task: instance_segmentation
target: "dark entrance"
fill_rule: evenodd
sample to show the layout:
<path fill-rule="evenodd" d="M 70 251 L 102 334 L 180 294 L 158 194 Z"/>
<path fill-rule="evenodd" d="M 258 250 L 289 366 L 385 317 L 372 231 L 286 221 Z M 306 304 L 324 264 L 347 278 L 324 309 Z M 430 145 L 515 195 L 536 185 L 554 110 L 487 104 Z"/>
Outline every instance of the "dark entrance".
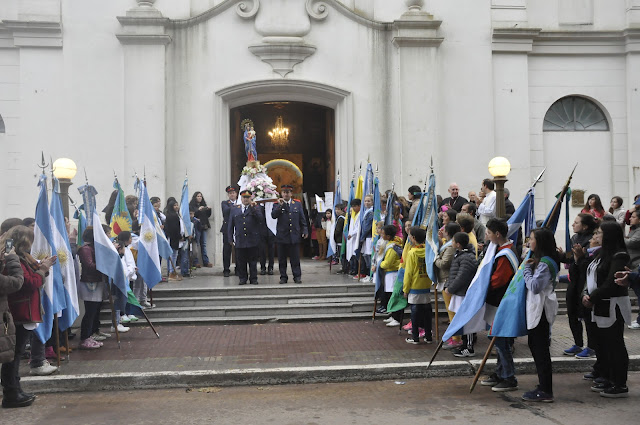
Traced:
<path fill-rule="evenodd" d="M 231 182 L 236 183 L 246 162 L 243 140 L 243 132 L 240 127 L 242 119 L 251 119 L 254 123 L 254 128 L 256 132 L 258 159 L 263 165 L 274 159 L 286 159 L 296 164 L 303 173 L 303 190 L 312 200 L 314 193 L 323 196 L 325 191 L 334 191 L 335 179 L 334 113 L 333 109 L 309 103 L 285 102 L 269 102 L 250 104 L 234 108 L 230 110 L 231 142 Z M 284 127 L 289 129 L 289 143 L 281 146 L 274 144 L 268 134 L 275 126 L 277 117 L 282 117 Z"/>

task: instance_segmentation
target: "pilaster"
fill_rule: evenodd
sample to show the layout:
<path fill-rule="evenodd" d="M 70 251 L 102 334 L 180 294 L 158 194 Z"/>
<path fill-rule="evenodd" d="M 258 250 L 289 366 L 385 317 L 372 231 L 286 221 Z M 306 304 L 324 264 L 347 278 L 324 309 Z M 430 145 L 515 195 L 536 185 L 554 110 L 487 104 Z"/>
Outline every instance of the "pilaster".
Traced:
<path fill-rule="evenodd" d="M 164 199 L 166 184 L 165 126 L 166 104 L 165 55 L 166 45 L 171 42 L 171 38 L 166 32 L 166 27 L 169 22 L 153 5 L 154 1 L 145 1 L 137 0 L 138 5 L 127 11 L 126 16 L 117 18 L 123 28 L 116 36 L 122 44 L 123 52 L 123 86 L 124 92 L 123 119 L 124 125 L 123 158 L 124 173 L 127 187 L 131 187 L 132 183 L 130 175 L 134 170 L 140 173 L 145 170 L 151 193 L 160 196 Z"/>
<path fill-rule="evenodd" d="M 421 184 L 425 181 L 428 168 L 425 161 L 432 155 L 438 167 L 438 101 L 437 72 L 438 48 L 444 39 L 438 33 L 441 23 L 428 13 L 422 10 L 423 1 L 406 1 L 409 8 L 399 19 L 393 22 L 393 33 L 392 42 L 398 48 L 399 71 L 398 87 L 399 91 L 400 142 L 401 150 L 393 149 L 389 153 L 395 163 L 403 164 L 402 180 L 399 187 L 406 188 L 413 184 Z"/>

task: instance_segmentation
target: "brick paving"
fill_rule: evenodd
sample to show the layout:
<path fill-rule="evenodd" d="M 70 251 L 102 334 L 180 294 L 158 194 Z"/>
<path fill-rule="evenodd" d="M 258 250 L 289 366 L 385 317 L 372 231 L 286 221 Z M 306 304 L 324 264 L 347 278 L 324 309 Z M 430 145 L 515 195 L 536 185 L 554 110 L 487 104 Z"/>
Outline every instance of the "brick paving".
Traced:
<path fill-rule="evenodd" d="M 436 344 L 409 345 L 405 342 L 406 332 L 398 335 L 397 328 L 387 328 L 382 321 L 377 320 L 374 324 L 368 321 L 291 323 L 254 325 L 202 326 L 171 326 L 157 327 L 161 339 L 157 339 L 149 327 L 136 327 L 121 336 L 121 349 L 117 348 L 115 336 L 107 340 L 102 348 L 92 351 L 73 350 L 69 363 L 63 361 L 60 374 L 67 375 L 94 373 L 221 370 L 231 369 L 369 364 L 422 362 L 430 359 Z M 572 345 L 572 340 L 565 316 L 560 316 L 553 328 L 551 351 L 552 356 L 562 356 L 562 350 Z M 625 338 L 629 354 L 640 354 L 640 332 L 627 330 Z M 531 357 L 525 338 L 519 338 L 516 343 L 515 358 Z M 488 339 L 480 334 L 476 350 L 476 358 L 481 358 L 488 345 Z M 443 350 L 438 356 L 439 360 L 455 359 L 451 354 Z M 23 374 L 29 370 L 25 360 L 22 370 Z M 444 319 L 440 326 L 441 332 L 447 327 Z"/>

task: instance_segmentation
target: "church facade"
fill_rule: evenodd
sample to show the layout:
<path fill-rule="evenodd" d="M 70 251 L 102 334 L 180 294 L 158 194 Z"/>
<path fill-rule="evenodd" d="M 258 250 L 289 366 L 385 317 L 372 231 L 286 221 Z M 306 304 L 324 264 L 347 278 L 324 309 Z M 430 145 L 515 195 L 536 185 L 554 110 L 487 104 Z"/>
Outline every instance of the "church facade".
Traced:
<path fill-rule="evenodd" d="M 0 5 L 0 147 L 2 170 L 0 217 L 33 216 L 40 151 L 50 158 L 69 157 L 80 168 L 70 195 L 87 178 L 98 190 L 98 205 L 107 204 L 115 171 L 128 194 L 133 192 L 133 174 L 146 175 L 150 196 L 177 197 L 187 172 L 191 191 L 201 191 L 214 210 L 213 230 L 220 228 L 221 217 L 217 207 L 224 196 L 224 187 L 238 180 L 236 146 L 243 144 L 238 127 L 243 111 L 261 111 L 260 104 L 279 108 L 286 126 L 289 112 L 312 111 L 323 117 L 322 126 L 292 124 L 291 145 L 324 145 L 312 154 L 295 153 L 293 147 L 270 151 L 267 128 L 258 129 L 257 153 L 278 158 L 278 151 L 297 159 L 306 176 L 316 171 L 323 184 L 314 183 L 318 190 L 332 191 L 336 172 L 341 172 L 343 195 L 353 172 L 369 159 L 378 166 L 382 188 L 396 187 L 402 195 L 411 184 L 424 185 L 432 157 L 440 194 L 445 195 L 449 183 L 456 180 L 463 193 L 479 189 L 491 157 L 506 156 L 513 166 L 507 182 L 516 205 L 535 177 L 546 167 L 545 179 L 536 187 L 536 210 L 541 214 L 549 210 L 558 191 L 577 162 L 572 188 L 600 194 L 605 205 L 616 194 L 629 205 L 640 186 L 640 0 L 82 0 L 3 0 Z M 219 234 L 209 235 L 220 251 Z"/>

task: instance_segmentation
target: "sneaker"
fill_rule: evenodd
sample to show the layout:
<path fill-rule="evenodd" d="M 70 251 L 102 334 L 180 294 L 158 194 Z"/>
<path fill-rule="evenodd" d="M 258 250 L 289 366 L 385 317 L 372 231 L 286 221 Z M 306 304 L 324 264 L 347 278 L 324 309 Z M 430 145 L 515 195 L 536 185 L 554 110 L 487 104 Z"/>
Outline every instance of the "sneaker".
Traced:
<path fill-rule="evenodd" d="M 363 280 L 362 278 L 362 282 L 368 283 L 366 282 L 371 282 L 371 280 L 370 276 L 365 277 Z"/>
<path fill-rule="evenodd" d="M 576 345 L 574 345 L 571 347 L 563 351 L 564 355 L 573 356 L 583 351 L 583 348 Z"/>
<path fill-rule="evenodd" d="M 554 401 L 554 396 L 543 391 L 538 388 L 534 389 L 536 390 L 529 391 L 523 394 L 522 398 L 524 401 L 539 402 L 545 402 L 549 403 Z"/>
<path fill-rule="evenodd" d="M 457 340 L 453 340 L 453 338 L 450 338 L 443 346 L 442 348 L 446 350 L 450 350 L 460 348 L 462 345 L 463 344 L 461 340 L 455 341 Z"/>
<path fill-rule="evenodd" d="M 30 374 L 32 375 L 41 376 L 45 376 L 50 375 L 58 371 L 58 367 L 52 366 L 49 362 L 45 360 L 43 364 L 40 366 L 35 368 L 31 368 L 30 370 Z"/>
<path fill-rule="evenodd" d="M 412 328 L 412 324 L 410 320 L 408 323 L 408 324 L 402 327 L 403 330 L 411 330 Z"/>
<path fill-rule="evenodd" d="M 104 332 L 98 331 L 98 333 L 97 334 L 106 338 L 108 338 L 112 337 L 112 334 Z"/>
<path fill-rule="evenodd" d="M 88 338 L 81 342 L 81 344 L 77 347 L 81 350 L 91 350 L 100 348 L 100 347 L 92 338 Z"/>
<path fill-rule="evenodd" d="M 587 359 L 594 358 L 596 357 L 595 352 L 594 350 L 588 347 L 585 348 L 579 353 L 575 355 L 576 358 L 581 359 Z"/>
<path fill-rule="evenodd" d="M 103 342 L 97 341 L 92 337 L 88 338 L 91 340 L 93 344 L 99 346 L 97 347 L 101 347 L 105 344 Z"/>
<path fill-rule="evenodd" d="M 430 336 L 428 336 L 424 338 L 424 342 L 428 344 L 432 344 L 433 342 L 433 338 Z"/>
<path fill-rule="evenodd" d="M 106 340 L 107 337 L 102 335 L 99 333 L 94 333 L 91 338 L 93 338 L 94 341 L 102 341 Z"/>
<path fill-rule="evenodd" d="M 120 323 L 129 323 L 131 321 L 128 316 L 129 315 L 122 315 L 120 318 Z"/>
<path fill-rule="evenodd" d="M 501 381 L 492 387 L 492 391 L 497 392 L 503 392 L 514 391 L 518 389 L 518 385 L 517 380 L 515 377 L 510 377 Z"/>
<path fill-rule="evenodd" d="M 405 341 L 406 342 L 410 344 L 414 344 L 415 345 L 419 344 L 419 340 L 417 341 L 416 342 L 413 338 L 409 337 L 411 338 L 406 338 Z"/>
<path fill-rule="evenodd" d="M 589 372 L 583 375 L 583 379 L 586 380 L 594 381 L 597 377 L 594 373 L 595 372 Z"/>
<path fill-rule="evenodd" d="M 598 392 L 598 393 L 610 388 L 614 386 L 607 380 L 602 380 L 604 381 L 598 382 L 594 381 L 594 383 L 591 387 L 592 392 Z"/>
<path fill-rule="evenodd" d="M 396 320 L 392 318 L 394 317 L 388 317 L 388 318 L 383 320 L 384 323 L 388 323 L 394 320 Z"/>
<path fill-rule="evenodd" d="M 139 320 L 139 318 L 133 315 L 127 315 L 127 316 L 130 321 L 131 322 L 135 322 Z"/>
<path fill-rule="evenodd" d="M 629 395 L 628 387 L 612 386 L 611 387 L 606 389 L 601 392 L 600 391 L 600 396 L 607 398 L 627 398 Z"/>
<path fill-rule="evenodd" d="M 426 334 L 426 331 L 424 329 L 420 328 L 419 329 L 419 336 L 420 338 L 424 338 Z"/>
<path fill-rule="evenodd" d="M 475 353 L 473 349 L 465 347 L 460 347 L 462 348 L 457 348 L 452 351 L 452 354 L 456 357 L 464 358 L 469 357 L 474 357 Z"/>
<path fill-rule="evenodd" d="M 481 386 L 492 386 L 492 387 L 498 384 L 501 380 L 497 375 L 496 373 L 492 373 L 491 375 L 487 377 L 480 381 Z"/>
<path fill-rule="evenodd" d="M 119 324 L 117 326 L 118 333 L 125 333 L 129 331 L 131 329 L 128 327 L 123 326 L 125 325 Z M 112 326 L 111 328 L 111 332 L 115 332 L 116 329 Z"/>
<path fill-rule="evenodd" d="M 312 260 L 318 260 L 321 258 L 319 256 L 316 256 L 312 257 Z"/>
<path fill-rule="evenodd" d="M 635 330 L 640 330 L 640 323 L 636 322 L 633 322 L 630 326 L 629 324 L 628 329 Z"/>
<path fill-rule="evenodd" d="M 400 325 L 400 322 L 396 321 L 398 320 L 393 319 L 393 320 L 387 323 L 386 326 L 389 327 L 396 327 Z"/>

